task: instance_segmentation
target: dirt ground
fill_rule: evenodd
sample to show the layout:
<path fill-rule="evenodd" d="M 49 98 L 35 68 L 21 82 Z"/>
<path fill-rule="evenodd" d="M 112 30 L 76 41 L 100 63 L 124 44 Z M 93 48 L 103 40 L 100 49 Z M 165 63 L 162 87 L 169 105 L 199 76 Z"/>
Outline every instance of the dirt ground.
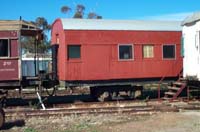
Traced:
<path fill-rule="evenodd" d="M 128 114 L 123 114 L 101 115 L 87 115 L 77 116 L 77 115 L 61 117 L 32 118 L 26 119 L 21 119 L 17 118 L 13 119 L 7 119 L 5 125 L 1 131 L 4 132 L 200 132 L 200 111 L 187 111 L 189 112 L 169 113 L 160 113 L 151 115 L 139 116 L 132 115 Z"/>

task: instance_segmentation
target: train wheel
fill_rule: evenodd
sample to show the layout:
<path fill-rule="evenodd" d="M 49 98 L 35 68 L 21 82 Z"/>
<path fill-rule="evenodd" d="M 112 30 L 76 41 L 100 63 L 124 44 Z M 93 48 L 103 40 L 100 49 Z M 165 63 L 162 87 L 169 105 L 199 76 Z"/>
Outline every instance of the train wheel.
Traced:
<path fill-rule="evenodd" d="M 98 101 L 103 102 L 107 100 L 109 100 L 110 95 L 109 92 L 103 92 L 99 94 L 98 97 Z"/>
<path fill-rule="evenodd" d="M 45 88 L 46 90 L 47 95 L 48 93 L 48 96 L 52 96 L 55 95 L 57 88 L 55 85 L 54 87 L 50 88 Z"/>
<path fill-rule="evenodd" d="M 0 129 L 2 127 L 5 121 L 5 114 L 2 108 L 0 108 Z"/>
<path fill-rule="evenodd" d="M 127 92 L 127 94 L 130 99 L 134 99 L 135 97 L 135 92 L 131 90 Z"/>
<path fill-rule="evenodd" d="M 134 97 L 135 95 L 135 98 L 138 98 L 142 96 L 142 90 L 136 90 L 135 93 Z"/>
<path fill-rule="evenodd" d="M 90 88 L 90 94 L 91 98 L 95 99 L 96 101 L 97 97 L 97 94 L 95 90 L 95 88 L 91 87 Z"/>
<path fill-rule="evenodd" d="M 119 92 L 117 90 L 116 92 L 112 92 L 110 95 L 112 100 L 117 98 L 119 96 Z"/>

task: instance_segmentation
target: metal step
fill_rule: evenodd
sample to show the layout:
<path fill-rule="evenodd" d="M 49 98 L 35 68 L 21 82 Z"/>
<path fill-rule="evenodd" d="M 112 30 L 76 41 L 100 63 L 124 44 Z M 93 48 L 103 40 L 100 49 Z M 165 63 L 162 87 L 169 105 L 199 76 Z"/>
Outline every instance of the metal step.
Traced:
<path fill-rule="evenodd" d="M 174 82 L 173 85 L 175 85 L 180 86 L 184 84 L 185 83 L 179 82 Z"/>
<path fill-rule="evenodd" d="M 190 92 L 200 92 L 200 90 L 194 89 L 190 90 L 188 91 Z"/>
<path fill-rule="evenodd" d="M 184 78 L 179 78 L 180 81 L 186 81 L 186 79 Z"/>
<path fill-rule="evenodd" d="M 175 90 L 177 91 L 181 88 L 177 87 L 174 87 L 168 86 L 169 91 L 170 90 Z"/>
<path fill-rule="evenodd" d="M 177 93 L 171 92 L 165 92 L 165 95 L 171 95 L 172 96 L 176 94 Z"/>
<path fill-rule="evenodd" d="M 163 100 L 171 100 L 173 98 L 165 97 L 164 96 Z"/>
<path fill-rule="evenodd" d="M 189 89 L 195 89 L 200 90 L 200 87 L 192 86 L 190 86 Z"/>

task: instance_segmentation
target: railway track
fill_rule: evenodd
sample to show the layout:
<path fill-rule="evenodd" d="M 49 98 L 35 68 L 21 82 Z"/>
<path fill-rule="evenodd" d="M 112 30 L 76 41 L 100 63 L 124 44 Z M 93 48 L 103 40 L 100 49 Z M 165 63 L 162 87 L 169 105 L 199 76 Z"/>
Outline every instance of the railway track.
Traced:
<path fill-rule="evenodd" d="M 17 116 L 17 118 L 42 117 L 57 116 L 77 115 L 90 114 L 108 114 L 125 113 L 139 115 L 144 115 L 153 114 L 161 112 L 178 112 L 181 110 L 200 110 L 200 104 L 185 103 L 183 106 L 183 104 L 179 104 L 179 102 L 175 103 L 163 103 L 155 101 L 144 102 L 124 101 L 118 102 L 116 101 L 114 102 L 99 103 L 95 102 L 90 103 L 70 104 L 65 104 L 67 105 L 62 104 L 60 107 L 52 108 L 48 108 L 44 110 L 35 109 L 29 108 L 23 108 L 19 107 L 14 109 L 12 108 L 5 109 L 5 112 L 6 118 L 12 118 Z"/>
<path fill-rule="evenodd" d="M 86 108 L 72 109 L 58 108 L 42 110 L 30 110 L 14 111 L 6 111 L 6 117 L 12 117 L 17 114 L 18 117 L 33 117 L 40 116 L 38 117 L 49 116 L 60 116 L 71 115 L 92 114 L 100 114 L 117 113 L 136 113 L 140 114 L 141 113 L 145 113 L 149 112 L 153 110 L 153 108 L 149 106 L 150 107 L 143 107 L 139 106 L 141 107 L 126 107 L 122 108 L 116 107 L 112 107 L 106 108 L 108 107 L 102 108 Z"/>

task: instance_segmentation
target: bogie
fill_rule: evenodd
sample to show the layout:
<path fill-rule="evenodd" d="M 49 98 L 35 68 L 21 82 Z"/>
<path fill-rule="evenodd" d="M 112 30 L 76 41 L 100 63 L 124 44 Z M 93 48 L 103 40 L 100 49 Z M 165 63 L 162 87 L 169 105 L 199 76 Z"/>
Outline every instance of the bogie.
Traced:
<path fill-rule="evenodd" d="M 94 87 L 90 87 L 90 94 L 92 98 L 97 100 L 101 102 L 106 101 L 120 97 L 120 95 L 125 95 L 123 94 L 121 93 L 125 93 L 130 99 L 134 99 L 140 96 L 141 96 L 143 86 L 142 88 L 142 86 L 138 87 L 139 86 L 134 86 L 128 85 L 120 86 L 116 85 L 118 86 L 102 86 Z"/>

